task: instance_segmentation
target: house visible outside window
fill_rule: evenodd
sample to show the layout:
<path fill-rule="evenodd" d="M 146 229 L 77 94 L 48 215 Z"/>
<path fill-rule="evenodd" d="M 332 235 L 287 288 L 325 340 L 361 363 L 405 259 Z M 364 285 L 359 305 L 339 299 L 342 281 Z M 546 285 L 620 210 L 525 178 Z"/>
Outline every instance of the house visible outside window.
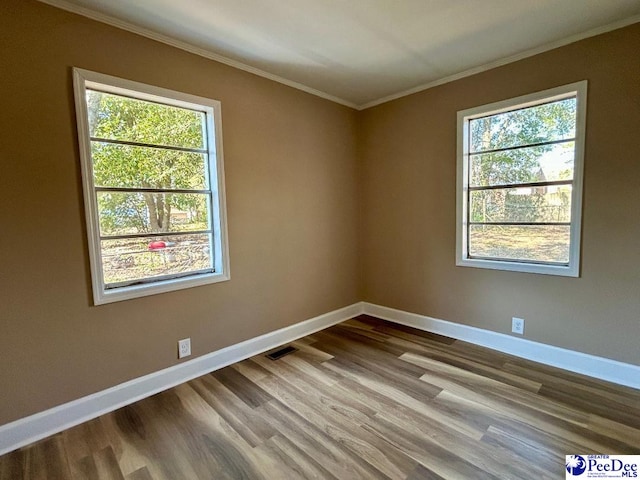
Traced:
<path fill-rule="evenodd" d="M 577 83 L 509 100 L 458 112 L 457 239 L 457 265 L 485 268 L 570 276 L 579 276 L 583 156 L 585 129 L 587 81 Z"/>
<path fill-rule="evenodd" d="M 96 305 L 221 281 L 229 279 L 229 267 L 226 229 L 220 102 L 74 68 L 75 96 L 94 299 Z"/>

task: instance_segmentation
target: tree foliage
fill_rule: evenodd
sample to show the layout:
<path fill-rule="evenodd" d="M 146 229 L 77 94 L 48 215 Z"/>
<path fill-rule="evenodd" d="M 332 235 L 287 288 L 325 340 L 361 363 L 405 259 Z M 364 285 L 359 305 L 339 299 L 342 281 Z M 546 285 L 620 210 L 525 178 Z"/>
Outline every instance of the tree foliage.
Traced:
<path fill-rule="evenodd" d="M 172 213 L 177 211 L 186 216 L 191 227 L 207 222 L 207 207 L 206 196 L 201 194 L 171 193 L 173 189 L 207 189 L 206 154 L 160 147 L 179 147 L 193 149 L 206 149 L 206 133 L 204 129 L 204 113 L 90 90 L 87 95 L 92 152 L 95 186 L 107 187 L 165 190 L 160 192 L 99 192 L 98 199 L 102 231 L 107 234 L 128 233 L 168 232 L 177 227 L 172 222 Z M 142 146 L 103 142 L 94 139 L 135 142 L 154 146 Z M 174 223 L 186 220 L 181 218 Z M 179 229 L 185 229 L 184 223 Z"/>
<path fill-rule="evenodd" d="M 545 171 L 542 161 L 543 155 L 553 153 L 559 160 L 563 151 L 574 147 L 573 142 L 537 145 L 541 143 L 572 139 L 575 135 L 576 100 L 572 98 L 480 118 L 470 121 L 470 185 L 475 186 L 487 186 L 517 184 L 573 178 L 573 157 L 569 156 L 571 164 L 558 166 L 553 172 Z M 541 221 L 568 221 L 571 188 L 556 189 L 553 197 L 549 196 L 546 187 L 528 189 L 499 189 L 472 193 L 470 212 L 472 220 L 481 222 L 494 221 L 532 222 Z"/>

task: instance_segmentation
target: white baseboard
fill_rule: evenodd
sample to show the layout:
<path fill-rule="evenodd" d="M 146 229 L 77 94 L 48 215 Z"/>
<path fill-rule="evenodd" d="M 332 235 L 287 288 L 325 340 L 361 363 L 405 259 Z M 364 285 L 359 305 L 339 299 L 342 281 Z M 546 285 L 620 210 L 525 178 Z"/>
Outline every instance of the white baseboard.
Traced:
<path fill-rule="evenodd" d="M 183 363 L 149 374 L 13 422 L 0 426 L 0 455 L 4 454 L 172 387 L 297 339 L 329 327 L 363 313 L 400 324 L 461 340 L 541 363 L 638 389 L 640 389 L 640 366 L 633 365 L 510 336 L 503 334 L 364 302 L 360 302 L 219 350 Z"/>
<path fill-rule="evenodd" d="M 426 316 L 364 302 L 364 313 L 379 318 L 407 326 L 457 339 L 544 364 L 634 388 L 640 389 L 640 366 L 625 363 L 605 358 L 557 347 L 478 328 L 437 319 Z"/>
<path fill-rule="evenodd" d="M 139 400 L 177 385 L 297 339 L 316 332 L 361 314 L 363 308 L 362 303 L 357 303 L 219 350 L 194 359 L 132 380 L 4 425 L 0 427 L 0 455 L 4 454 Z"/>

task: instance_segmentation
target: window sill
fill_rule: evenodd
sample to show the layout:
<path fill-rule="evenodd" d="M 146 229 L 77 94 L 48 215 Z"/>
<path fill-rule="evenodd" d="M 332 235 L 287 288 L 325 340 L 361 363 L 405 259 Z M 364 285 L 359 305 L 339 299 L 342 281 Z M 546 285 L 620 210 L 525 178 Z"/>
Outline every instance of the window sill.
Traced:
<path fill-rule="evenodd" d="M 579 272 L 577 267 L 570 265 L 566 266 L 562 265 L 550 265 L 530 263 L 520 262 L 514 262 L 494 260 L 474 259 L 465 258 L 461 259 L 459 257 L 456 263 L 457 266 L 479 268 L 507 271 L 529 273 L 551 275 L 573 277 L 579 277 Z"/>
<path fill-rule="evenodd" d="M 190 277 L 179 278 L 153 283 L 120 287 L 109 290 L 101 289 L 98 291 L 94 291 L 94 304 L 99 305 L 122 301 L 179 290 L 199 286 L 226 281 L 230 279 L 229 273 L 208 273 Z"/>

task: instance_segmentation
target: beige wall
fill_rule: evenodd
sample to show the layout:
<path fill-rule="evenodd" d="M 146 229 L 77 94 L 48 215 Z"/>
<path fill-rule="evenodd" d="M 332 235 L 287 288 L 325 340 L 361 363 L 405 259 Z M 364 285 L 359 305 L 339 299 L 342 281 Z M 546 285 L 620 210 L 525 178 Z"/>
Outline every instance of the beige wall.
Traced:
<path fill-rule="evenodd" d="M 509 332 L 512 315 L 525 318 L 527 339 L 640 365 L 640 60 L 640 23 L 629 27 L 586 40 L 391 102 L 362 113 L 363 198 L 364 300 L 378 304 L 503 333 Z M 456 111 L 585 79 L 589 80 L 585 166 L 581 279 L 455 267 Z"/>
<path fill-rule="evenodd" d="M 0 425 L 176 363 L 176 340 L 191 336 L 194 357 L 361 300 L 505 333 L 514 314 L 526 318 L 526 338 L 639 365 L 640 229 L 638 210 L 640 167 L 638 159 L 640 25 L 633 26 L 439 87 L 359 113 L 287 87 L 108 26 L 29 0 L 3 0 L 0 4 L 0 81 L 3 107 L 0 116 L 0 226 Z M 222 107 L 232 280 L 227 282 L 96 307 L 92 305 L 70 67 L 75 66 L 220 100 Z M 455 115 L 458 110 L 587 78 L 589 82 L 582 277 L 576 279 L 455 267 Z"/>
<path fill-rule="evenodd" d="M 2 90 L 0 121 L 0 246 L 0 424 L 100 390 L 176 363 L 176 341 L 191 336 L 194 357 L 359 301 L 357 207 L 356 112 L 352 110 L 290 88 L 126 32 L 33 1 L 3 0 L 0 4 L 0 83 Z M 72 65 L 222 101 L 222 111 L 232 280 L 227 282 L 101 306 L 92 306 L 87 248 L 71 80 Z"/>

